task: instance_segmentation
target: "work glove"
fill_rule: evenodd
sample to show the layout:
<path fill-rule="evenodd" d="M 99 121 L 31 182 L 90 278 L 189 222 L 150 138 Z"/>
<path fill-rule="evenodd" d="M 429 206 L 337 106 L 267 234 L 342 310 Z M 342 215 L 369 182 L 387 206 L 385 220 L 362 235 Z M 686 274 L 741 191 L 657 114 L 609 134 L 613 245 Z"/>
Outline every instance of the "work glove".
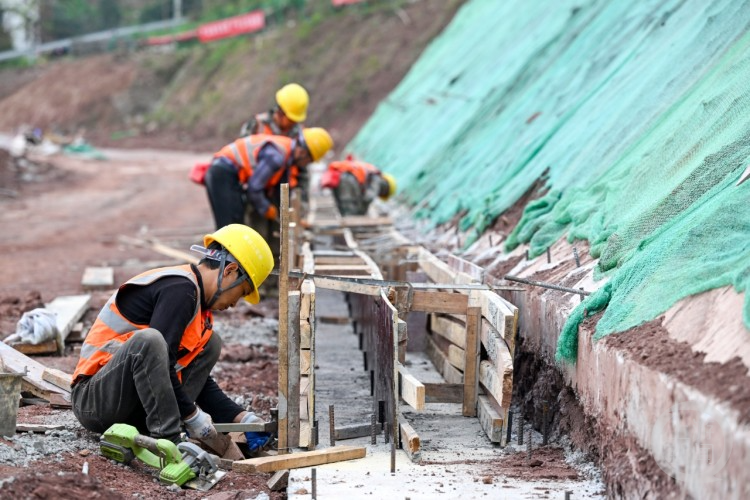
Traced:
<path fill-rule="evenodd" d="M 270 442 L 273 437 L 272 433 L 264 432 L 244 432 L 248 447 L 251 452 L 255 452 L 265 447 Z M 248 412 L 241 420 L 241 423 L 263 423 L 263 420 L 252 412 Z"/>
<path fill-rule="evenodd" d="M 265 214 L 264 215 L 265 218 L 269 220 L 279 220 L 278 210 L 275 205 L 270 205 Z"/>
<path fill-rule="evenodd" d="M 191 417 L 183 421 L 186 427 L 188 434 L 195 439 L 202 441 L 207 440 L 209 441 L 219 436 L 214 426 L 211 417 L 199 408 L 196 406 L 196 413 Z"/>

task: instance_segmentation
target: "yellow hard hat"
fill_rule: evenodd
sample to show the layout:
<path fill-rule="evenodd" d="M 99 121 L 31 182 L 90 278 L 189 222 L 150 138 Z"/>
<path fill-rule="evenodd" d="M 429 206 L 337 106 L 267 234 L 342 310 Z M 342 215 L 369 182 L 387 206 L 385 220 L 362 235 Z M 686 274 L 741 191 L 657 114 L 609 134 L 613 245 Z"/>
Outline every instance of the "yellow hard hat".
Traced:
<path fill-rule="evenodd" d="M 386 200 L 393 196 L 396 192 L 397 186 L 395 178 L 391 175 L 386 173 L 382 173 L 383 178 L 388 184 L 388 191 L 387 195 L 379 197 L 384 200 Z"/>
<path fill-rule="evenodd" d="M 303 137 L 313 161 L 319 161 L 333 146 L 333 141 L 329 133 L 325 129 L 313 127 L 315 128 L 305 128 L 302 132 Z"/>
<path fill-rule="evenodd" d="M 309 102 L 309 97 L 307 91 L 301 85 L 294 83 L 286 85 L 277 91 L 276 96 L 276 102 L 287 117 L 294 122 L 299 123 L 305 120 L 307 114 L 307 110 Z"/>
<path fill-rule="evenodd" d="M 208 247 L 214 241 L 222 245 L 236 260 L 249 277 L 254 286 L 253 292 L 244 298 L 250 304 L 257 304 L 260 300 L 258 289 L 268 276 L 274 267 L 274 257 L 268 244 L 260 234 L 248 226 L 240 224 L 229 224 L 210 234 L 204 236 L 204 246 Z"/>

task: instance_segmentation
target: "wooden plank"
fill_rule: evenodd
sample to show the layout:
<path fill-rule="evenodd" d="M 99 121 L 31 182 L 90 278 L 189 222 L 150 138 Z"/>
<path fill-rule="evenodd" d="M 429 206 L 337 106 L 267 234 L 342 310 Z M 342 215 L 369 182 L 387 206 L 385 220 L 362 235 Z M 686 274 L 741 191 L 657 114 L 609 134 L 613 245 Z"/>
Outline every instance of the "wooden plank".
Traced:
<path fill-rule="evenodd" d="M 89 307 L 91 296 L 90 294 L 82 294 L 84 295 L 64 296 L 56 297 L 53 301 L 45 305 L 45 309 L 56 313 L 57 339 L 58 352 L 62 354 L 65 345 L 65 341 L 68 335 L 75 325 L 82 317 Z"/>
<path fill-rule="evenodd" d="M 448 340 L 459 347 L 465 348 L 466 340 L 466 327 L 464 322 L 457 321 L 451 317 L 432 313 L 430 321 L 430 331 Z"/>
<path fill-rule="evenodd" d="M 453 384 L 463 384 L 463 377 L 460 371 L 451 365 L 446 356 L 440 349 L 432 338 L 427 338 L 426 352 L 433 363 L 437 371 L 442 375 L 446 382 Z"/>
<path fill-rule="evenodd" d="M 462 274 L 467 275 L 469 279 L 475 282 L 482 283 L 484 280 L 485 274 L 485 270 L 481 267 L 473 263 L 451 253 L 446 256 L 447 265 L 458 274 Z"/>
<path fill-rule="evenodd" d="M 480 424 L 490 441 L 494 443 L 502 443 L 503 425 L 503 420 L 501 416 L 490 403 L 487 397 L 481 394 L 478 398 L 477 412 Z"/>
<path fill-rule="evenodd" d="M 363 263 L 359 256 L 352 254 L 353 255 L 341 256 L 321 256 L 315 257 L 315 268 L 317 269 L 319 265 L 350 265 L 357 264 L 362 265 Z"/>
<path fill-rule="evenodd" d="M 480 334 L 481 342 L 485 349 L 489 359 L 496 368 L 498 375 L 505 378 L 505 372 L 509 367 L 512 373 L 512 356 L 507 345 L 500 336 L 500 334 L 490 325 L 488 321 L 483 318 Z"/>
<path fill-rule="evenodd" d="M 56 338 L 39 344 L 33 344 L 18 342 L 12 343 L 9 345 L 19 352 L 26 355 L 58 353 L 58 344 Z"/>
<path fill-rule="evenodd" d="M 500 407 L 505 408 L 510 406 L 512 391 L 512 376 L 513 372 L 512 361 L 506 350 L 505 361 L 502 367 L 497 366 L 488 360 L 481 360 L 479 367 L 479 380 L 482 386 L 497 402 Z"/>
<path fill-rule="evenodd" d="M 114 287 L 114 271 L 112 267 L 85 267 L 81 282 L 83 289 L 109 289 Z"/>
<path fill-rule="evenodd" d="M 366 448 L 355 446 L 337 446 L 330 448 L 296 453 L 271 457 L 263 457 L 234 461 L 232 470 L 238 472 L 273 472 L 284 469 L 293 469 L 357 459 L 366 457 Z"/>
<path fill-rule="evenodd" d="M 336 441 L 371 436 L 372 432 L 372 426 L 370 422 L 365 424 L 353 424 L 334 428 L 334 436 Z M 376 436 L 382 432 L 381 426 L 376 424 Z"/>
<path fill-rule="evenodd" d="M 463 403 L 463 396 L 464 388 L 463 384 L 431 383 L 422 383 L 425 387 L 425 403 Z"/>
<path fill-rule="evenodd" d="M 267 487 L 272 491 L 277 491 L 286 490 L 288 483 L 289 471 L 290 470 L 286 469 L 276 471 L 273 475 L 267 482 Z"/>
<path fill-rule="evenodd" d="M 300 351 L 300 324 L 299 315 L 301 298 L 300 291 L 288 291 L 288 400 L 288 412 L 287 434 L 288 443 L 299 443 L 300 417 L 300 373 L 308 373 L 310 369 L 310 350 Z"/>
<path fill-rule="evenodd" d="M 18 373 L 23 373 L 26 368 L 28 368 L 28 375 L 24 378 L 21 389 L 30 392 L 37 396 L 47 399 L 47 396 L 52 393 L 58 393 L 60 394 L 68 392 L 53 385 L 42 379 L 42 375 L 46 367 L 40 363 L 17 351 L 3 342 L 0 342 L 0 357 L 8 370 Z"/>
<path fill-rule="evenodd" d="M 363 264 L 320 264 L 316 261 L 315 268 L 316 273 L 324 274 L 328 275 L 333 274 L 349 274 L 362 272 L 369 275 L 372 269 L 369 265 Z"/>
<path fill-rule="evenodd" d="M 64 429 L 64 426 L 59 424 L 47 424 L 25 423 L 17 423 L 16 428 L 17 433 L 25 432 L 29 432 L 44 433 L 48 431 Z"/>
<path fill-rule="evenodd" d="M 425 405 L 425 387 L 421 382 L 408 372 L 408 371 L 404 366 L 399 363 L 398 366 L 400 395 L 403 400 L 413 408 L 418 411 L 424 410 Z"/>
<path fill-rule="evenodd" d="M 289 283 L 288 275 L 289 269 L 289 253 L 287 249 L 289 242 L 289 187 L 288 183 L 282 183 L 281 188 L 280 218 L 281 222 L 280 236 L 279 293 L 279 314 L 278 357 L 279 361 L 278 372 L 278 389 L 279 393 L 278 410 L 278 419 L 279 425 L 277 439 L 277 447 L 280 454 L 287 453 L 288 445 L 288 432 L 289 370 L 288 358 L 289 354 L 288 335 L 289 321 L 288 317 L 289 307 L 288 301 Z"/>
<path fill-rule="evenodd" d="M 515 328 L 517 321 L 517 308 L 495 293 L 488 291 L 483 291 L 479 293 L 479 298 L 483 316 L 498 333 L 509 346 L 513 350 L 515 334 Z"/>
<path fill-rule="evenodd" d="M 420 440 L 419 436 L 410 424 L 404 420 L 400 425 L 400 446 L 406 453 L 413 462 L 417 462 L 421 459 L 420 452 Z"/>
<path fill-rule="evenodd" d="M 324 276 L 318 276 L 311 278 L 317 287 L 323 289 L 334 290 L 343 292 L 361 294 L 373 296 L 379 296 L 382 287 L 377 285 L 370 285 L 358 283 L 335 280 Z"/>
<path fill-rule="evenodd" d="M 392 225 L 393 221 L 391 217 L 387 216 L 376 217 L 364 216 L 350 216 L 341 216 L 340 226 L 345 227 L 357 227 L 380 226 Z"/>
<path fill-rule="evenodd" d="M 478 303 L 476 294 L 470 294 L 470 306 L 467 311 L 466 332 L 466 348 L 464 354 L 464 385 L 462 414 L 468 417 L 472 417 L 476 416 L 476 412 L 478 391 L 479 353 L 481 318 L 481 308 L 476 305 Z"/>
<path fill-rule="evenodd" d="M 460 314 L 465 314 L 468 304 L 468 296 L 460 293 L 431 291 L 418 290 L 414 290 L 410 311 L 437 312 Z"/>
<path fill-rule="evenodd" d="M 72 375 L 64 372 L 60 370 L 53 368 L 45 368 L 42 374 L 42 379 L 66 391 L 71 391 Z"/>
<path fill-rule="evenodd" d="M 465 367 L 465 351 L 457 346 L 450 344 L 448 347 L 448 351 L 447 358 L 450 364 L 462 372 L 464 371 Z"/>
<path fill-rule="evenodd" d="M 200 260 L 197 255 L 175 249 L 161 243 L 154 241 L 149 241 L 121 235 L 118 238 L 121 242 L 137 246 L 149 248 L 158 253 L 187 263 L 197 264 Z"/>

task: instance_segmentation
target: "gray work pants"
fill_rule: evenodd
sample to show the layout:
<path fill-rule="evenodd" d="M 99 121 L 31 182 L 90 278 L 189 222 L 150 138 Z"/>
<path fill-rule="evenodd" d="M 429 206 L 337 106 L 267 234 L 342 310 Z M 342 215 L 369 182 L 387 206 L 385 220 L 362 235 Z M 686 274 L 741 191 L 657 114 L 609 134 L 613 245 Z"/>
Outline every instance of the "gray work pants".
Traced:
<path fill-rule="evenodd" d="M 170 380 L 167 344 L 160 332 L 154 329 L 145 329 L 135 333 L 122 345 L 110 361 L 93 376 L 76 384 L 72 391 L 73 412 L 83 426 L 90 431 L 102 433 L 115 423 L 124 423 L 135 426 L 140 432 L 156 438 L 176 439 L 179 435 L 181 420 L 176 398 Z M 214 332 L 203 350 L 182 372 L 182 387 L 188 397 L 194 401 L 203 388 L 211 370 L 219 358 L 222 343 L 218 334 Z"/>

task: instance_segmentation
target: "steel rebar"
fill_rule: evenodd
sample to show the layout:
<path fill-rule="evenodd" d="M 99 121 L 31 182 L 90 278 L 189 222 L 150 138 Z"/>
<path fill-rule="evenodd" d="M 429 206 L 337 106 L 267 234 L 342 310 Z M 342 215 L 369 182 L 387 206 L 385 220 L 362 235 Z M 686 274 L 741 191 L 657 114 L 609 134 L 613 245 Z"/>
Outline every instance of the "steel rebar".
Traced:
<path fill-rule="evenodd" d="M 330 441 L 330 446 L 335 446 L 335 422 L 334 405 L 329 405 L 329 419 Z"/>

